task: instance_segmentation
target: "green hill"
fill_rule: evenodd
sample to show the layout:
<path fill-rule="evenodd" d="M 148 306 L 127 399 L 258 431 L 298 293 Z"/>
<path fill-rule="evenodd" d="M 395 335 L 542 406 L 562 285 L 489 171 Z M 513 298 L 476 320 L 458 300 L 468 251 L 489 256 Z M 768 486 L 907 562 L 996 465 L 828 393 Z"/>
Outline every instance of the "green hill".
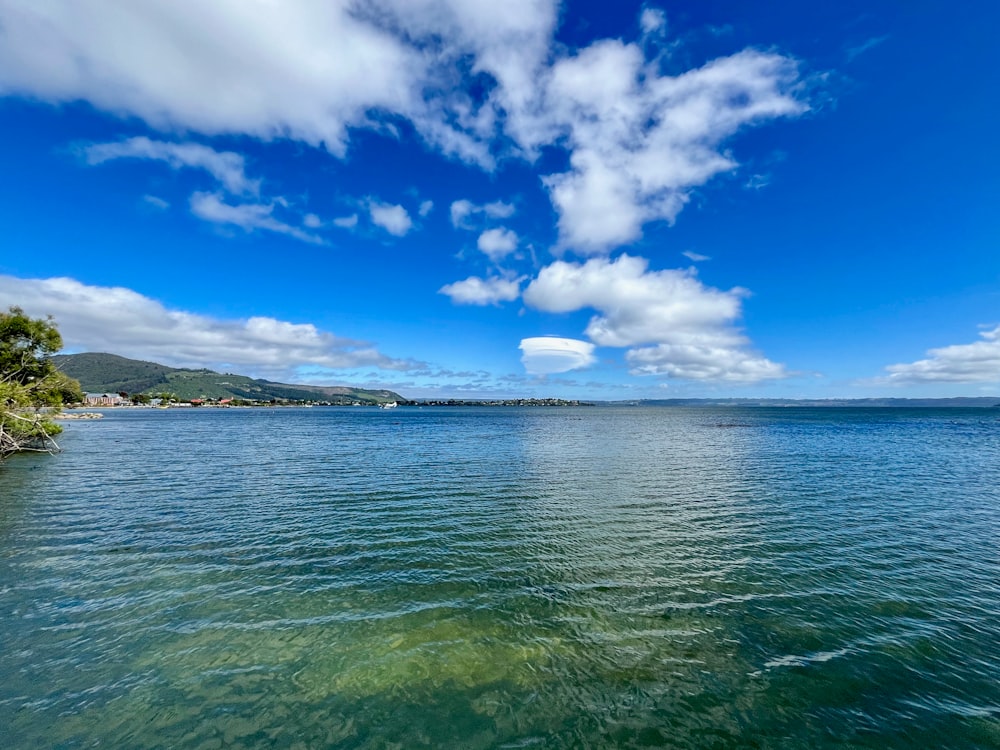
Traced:
<path fill-rule="evenodd" d="M 259 400 L 325 401 L 348 403 L 355 402 L 376 404 L 391 401 L 404 401 L 403 397 L 390 390 L 369 390 L 336 386 L 319 386 L 279 383 L 230 373 L 222 374 L 206 369 L 173 368 L 157 363 L 129 359 L 108 353 L 83 353 L 53 356 L 53 361 L 60 370 L 79 381 L 84 391 L 91 392 L 125 392 L 130 394 L 143 393 L 155 395 L 168 391 L 180 399 L 206 398 L 211 399 L 236 398 Z"/>
<path fill-rule="evenodd" d="M 71 355 L 57 355 L 52 358 L 57 368 L 79 381 L 83 390 L 90 392 L 115 392 L 140 393 L 166 390 L 169 382 L 168 376 L 175 369 L 155 363 L 128 359 L 117 355 L 102 353 L 83 353 Z"/>

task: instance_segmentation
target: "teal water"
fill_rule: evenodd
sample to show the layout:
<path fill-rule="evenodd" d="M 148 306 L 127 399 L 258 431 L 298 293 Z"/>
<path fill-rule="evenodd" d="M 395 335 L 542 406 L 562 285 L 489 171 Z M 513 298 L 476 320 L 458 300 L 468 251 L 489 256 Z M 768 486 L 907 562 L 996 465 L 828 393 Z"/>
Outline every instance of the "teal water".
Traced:
<path fill-rule="evenodd" d="M 67 423 L 59 456 L 15 457 L 0 468 L 0 748 L 457 748 L 1000 747 L 1000 413 L 996 410 L 595 408 L 571 409 L 342 409 L 110 411 L 103 421 Z"/>

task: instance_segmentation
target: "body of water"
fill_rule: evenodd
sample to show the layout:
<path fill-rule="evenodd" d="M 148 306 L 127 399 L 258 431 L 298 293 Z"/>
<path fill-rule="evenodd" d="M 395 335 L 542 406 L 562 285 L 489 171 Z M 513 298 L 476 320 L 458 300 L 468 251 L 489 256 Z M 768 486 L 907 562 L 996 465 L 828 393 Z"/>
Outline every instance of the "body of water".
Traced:
<path fill-rule="evenodd" d="M 17 456 L 0 466 L 0 746 L 7 748 L 455 748 L 1000 747 L 1000 409 L 598 408 L 351 408 L 109 411 L 103 421 L 67 423 L 58 456 Z"/>

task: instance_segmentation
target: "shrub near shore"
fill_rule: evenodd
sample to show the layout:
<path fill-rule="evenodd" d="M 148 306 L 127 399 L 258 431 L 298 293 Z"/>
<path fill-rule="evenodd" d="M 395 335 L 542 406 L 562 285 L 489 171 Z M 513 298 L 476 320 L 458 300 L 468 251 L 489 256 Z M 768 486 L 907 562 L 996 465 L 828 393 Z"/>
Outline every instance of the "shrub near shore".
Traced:
<path fill-rule="evenodd" d="M 62 346 L 62 339 L 52 319 L 32 319 L 21 308 L 14 306 L 4 313 L 0 313 L 0 459 L 17 452 L 33 450 L 50 452 L 58 448 L 52 437 L 62 430 L 52 419 L 63 403 L 81 401 L 83 396 L 78 383 L 55 368 L 51 358 Z"/>

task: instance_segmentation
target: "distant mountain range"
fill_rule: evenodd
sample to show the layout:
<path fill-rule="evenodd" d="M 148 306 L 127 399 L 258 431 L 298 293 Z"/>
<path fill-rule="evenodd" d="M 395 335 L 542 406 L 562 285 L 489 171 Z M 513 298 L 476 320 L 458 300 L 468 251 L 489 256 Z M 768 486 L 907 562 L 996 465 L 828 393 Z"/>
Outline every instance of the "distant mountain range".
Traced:
<path fill-rule="evenodd" d="M 84 391 L 157 395 L 166 391 L 183 400 L 199 398 L 219 399 L 232 398 L 262 400 L 327 401 L 334 403 L 350 403 L 354 402 L 375 404 L 393 401 L 404 401 L 403 397 L 391 390 L 369 390 L 346 387 L 285 384 L 228 373 L 222 374 L 206 369 L 174 368 L 157 363 L 130 359 L 107 353 L 82 353 L 54 356 L 53 361 L 62 372 L 79 381 Z"/>
<path fill-rule="evenodd" d="M 781 407 L 910 407 L 924 407 L 928 408 L 941 407 L 1000 407 L 1000 396 L 984 397 L 910 398 L 897 398 L 893 397 L 849 399 L 771 399 L 739 398 L 717 399 L 700 398 L 692 399 L 665 399 L 610 402 L 603 402 L 608 405 L 678 406 Z"/>
<path fill-rule="evenodd" d="M 350 403 L 375 404 L 389 402 L 407 403 L 407 399 L 391 390 L 367 390 L 348 387 L 287 384 L 228 373 L 222 374 L 206 369 L 174 368 L 153 362 L 134 360 L 107 353 L 83 353 L 68 355 L 57 355 L 52 358 L 59 369 L 79 381 L 84 391 L 158 395 L 166 391 L 183 400 L 199 398 L 219 399 L 230 398 L 259 400 L 326 401 L 333 403 Z M 825 399 L 763 399 L 741 398 L 719 399 L 668 399 L 604 402 L 596 402 L 608 406 L 633 405 L 651 406 L 842 407 L 1000 407 L 1000 396 L 992 397 Z M 460 403 L 474 405 L 478 401 L 468 400 Z M 452 406 L 458 402 L 441 402 Z"/>

